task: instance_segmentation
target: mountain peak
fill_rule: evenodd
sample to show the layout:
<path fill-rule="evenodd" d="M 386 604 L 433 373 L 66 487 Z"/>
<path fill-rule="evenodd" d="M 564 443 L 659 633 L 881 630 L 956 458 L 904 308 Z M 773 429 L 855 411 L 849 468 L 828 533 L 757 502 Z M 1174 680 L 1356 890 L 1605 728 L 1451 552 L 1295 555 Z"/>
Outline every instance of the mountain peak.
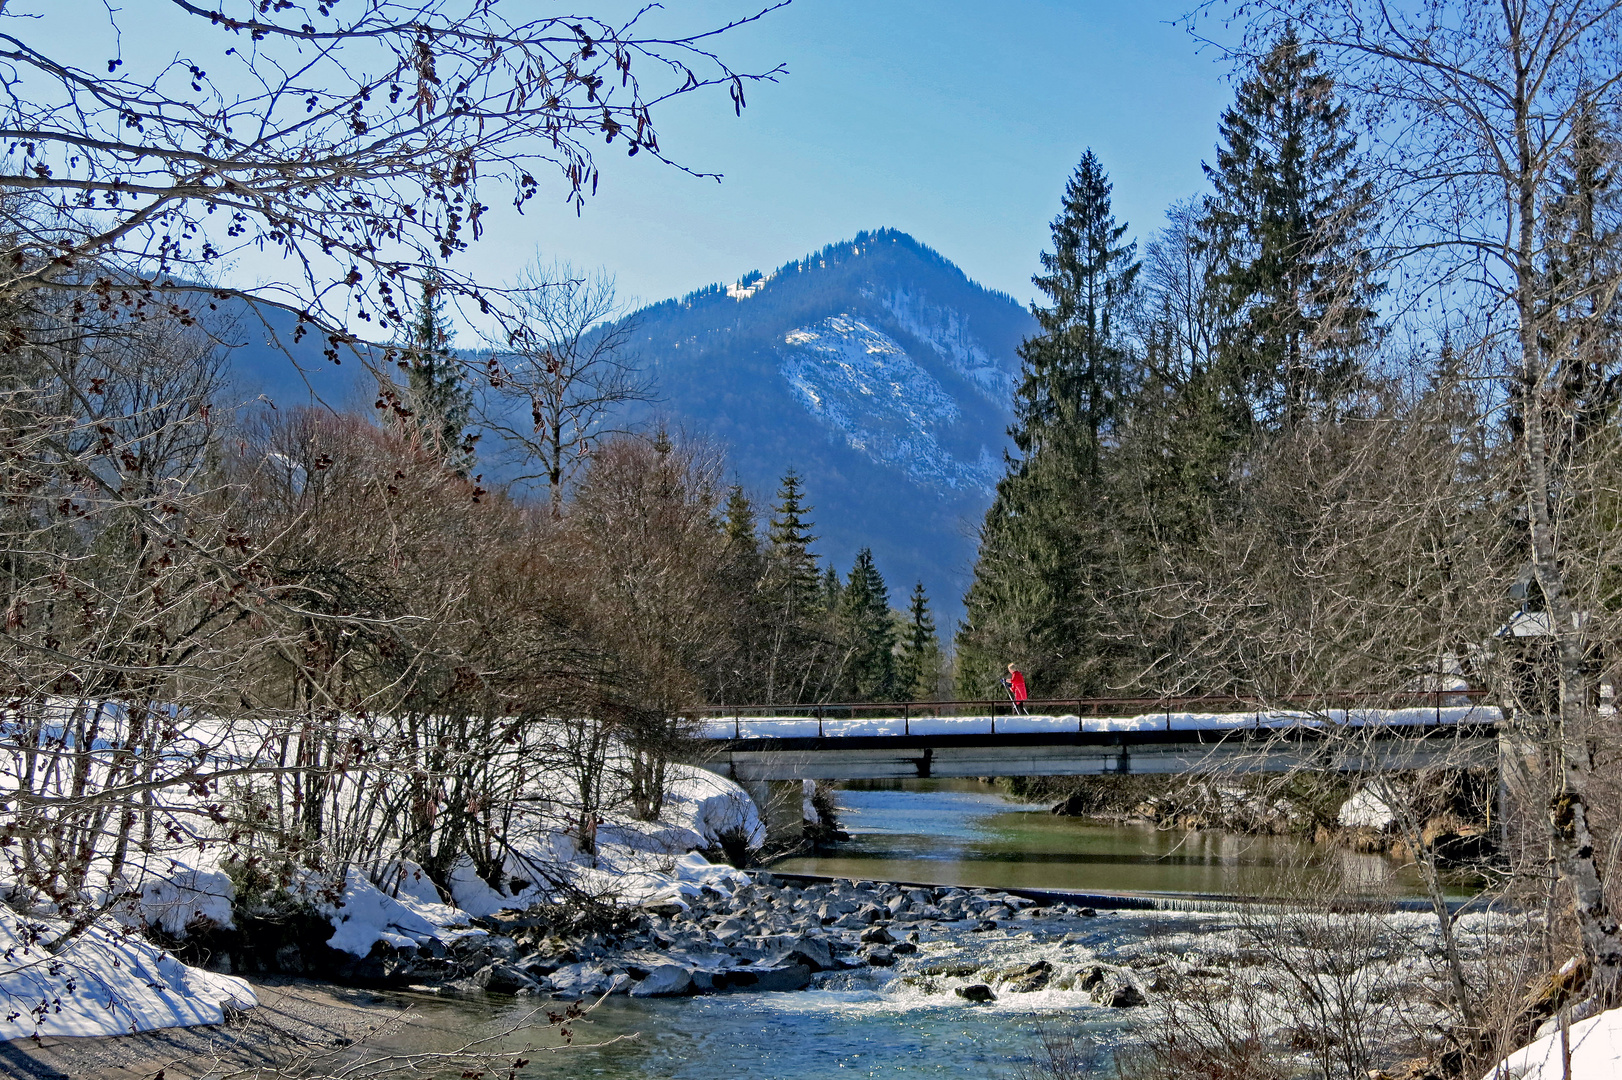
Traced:
<path fill-rule="evenodd" d="M 766 273 L 753 269 L 728 285 L 715 284 L 631 315 L 638 358 L 659 383 L 661 416 L 723 440 L 745 485 L 766 496 L 789 468 L 799 469 L 820 512 L 821 553 L 842 570 L 860 547 L 871 546 L 885 576 L 900 585 L 923 579 L 947 619 L 957 614 L 974 552 L 973 536 L 1001 473 L 1020 341 L 1035 330 L 1029 315 L 1015 299 L 980 287 L 947 258 L 904 232 L 888 228 L 862 232 Z"/>

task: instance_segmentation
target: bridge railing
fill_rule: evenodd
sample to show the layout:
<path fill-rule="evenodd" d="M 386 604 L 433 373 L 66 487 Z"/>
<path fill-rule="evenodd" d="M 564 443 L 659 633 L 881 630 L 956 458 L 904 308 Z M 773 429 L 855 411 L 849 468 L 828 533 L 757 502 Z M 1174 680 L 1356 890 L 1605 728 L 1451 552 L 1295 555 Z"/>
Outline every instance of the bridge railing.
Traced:
<path fill-rule="evenodd" d="M 1263 701 L 1229 696 L 1212 696 L 1028 699 L 1020 709 L 1007 699 L 989 699 L 912 702 L 836 702 L 797 704 L 706 705 L 688 711 L 687 717 L 703 724 L 709 737 L 727 737 L 719 731 L 730 721 L 732 738 L 781 736 L 785 732 L 764 730 L 785 721 L 816 721 L 816 736 L 826 737 L 831 722 L 841 734 L 849 734 L 854 721 L 886 722 L 884 734 L 912 734 L 915 720 L 923 730 L 940 727 L 927 721 L 970 719 L 986 721 L 991 734 L 998 734 L 998 720 L 1003 719 L 1005 733 L 1012 729 L 1055 730 L 1060 726 L 1047 721 L 1074 720 L 1077 731 L 1087 731 L 1088 721 L 1134 718 L 1150 723 L 1163 716 L 1165 729 L 1208 726 L 1237 727 L 1232 721 L 1216 725 L 1197 723 L 1199 717 L 1253 716 L 1259 728 L 1265 717 L 1308 723 L 1349 718 L 1355 711 L 1378 710 L 1384 714 L 1401 713 L 1404 723 L 1424 723 L 1423 711 L 1431 712 L 1437 725 L 1458 721 L 1459 714 L 1471 715 L 1487 693 L 1480 690 L 1440 690 L 1393 693 L 1346 693 L 1290 696 Z M 888 730 L 900 721 L 900 731 Z"/>

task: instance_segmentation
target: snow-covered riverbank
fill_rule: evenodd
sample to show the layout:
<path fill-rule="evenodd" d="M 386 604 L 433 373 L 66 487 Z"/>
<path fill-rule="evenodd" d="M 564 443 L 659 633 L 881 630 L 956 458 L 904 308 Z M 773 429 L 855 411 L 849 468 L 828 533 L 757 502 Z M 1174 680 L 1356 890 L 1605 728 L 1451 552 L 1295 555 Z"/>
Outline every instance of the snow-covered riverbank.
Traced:
<path fill-rule="evenodd" d="M 0 975 L 17 1035 L 112 1034 L 171 1026 L 214 1024 L 255 1001 L 253 984 L 223 971 L 299 970 L 318 953 L 350 957 L 354 978 L 493 1010 L 516 1000 L 632 1000 L 714 995 L 800 990 L 860 1009 L 990 1010 L 1018 1029 L 1048 1009 L 1118 1033 L 1150 1024 L 1188 981 L 1243 1003 L 1285 1039 L 1293 1019 L 1276 972 L 1256 949 L 1258 920 L 1241 913 L 1091 912 L 1071 903 L 1039 903 L 993 890 L 902 887 L 884 882 L 802 882 L 710 864 L 692 848 L 713 848 L 723 833 L 762 837 L 759 814 L 737 786 L 706 773 L 678 779 L 661 822 L 606 821 L 598 827 L 596 856 L 585 856 L 562 834 L 535 833 L 513 844 L 515 854 L 495 880 L 459 871 L 443 893 L 406 862 L 378 884 L 353 872 L 341 884 L 306 882 L 307 899 L 322 928 L 279 968 L 254 968 L 247 954 L 210 953 L 211 972 L 188 967 L 140 937 L 142 928 L 177 936 L 231 925 L 232 879 L 215 865 L 173 866 L 168 876 L 153 874 L 138 893 L 139 919 L 98 926 L 65 945 L 47 916 L 7 923 L 22 960 Z M 1416 912 L 1364 917 L 1363 931 L 1381 940 L 1357 972 L 1383 999 L 1427 1000 L 1440 989 L 1434 919 Z M 623 915 L 607 924 L 573 924 L 533 872 L 546 859 L 546 880 L 617 897 Z M 1573 1025 L 1575 1076 L 1612 1063 L 1610 1021 Z M 1512 1061 L 1530 1077 L 1552 1077 L 1547 1038 Z M 1490 919 L 1466 914 L 1455 926 L 1468 951 L 1486 948 Z M 1322 913 L 1324 933 L 1345 916 Z"/>
<path fill-rule="evenodd" d="M 380 959 L 397 971 L 436 961 L 446 981 L 462 976 L 467 962 L 489 955 L 490 931 L 473 920 L 550 901 L 562 887 L 622 904 L 680 904 L 705 892 L 729 893 L 749 880 L 733 868 L 709 863 L 696 851 L 716 848 L 724 836 L 740 835 L 756 848 L 766 839 L 759 813 L 742 789 L 715 774 L 693 769 L 673 778 L 661 822 L 609 820 L 597 828 L 595 855 L 582 854 L 568 833 L 539 826 L 512 837 L 499 888 L 475 874 L 469 861 L 455 867 L 446 896 L 415 865 L 401 859 L 383 875 L 383 887 L 352 868 L 339 880 L 307 872 L 294 881 L 289 898 L 326 922 L 331 934 L 318 944 L 358 959 Z M 257 1002 L 250 984 L 232 975 L 230 954 L 213 954 L 209 971 L 187 965 L 152 938 L 173 940 L 235 929 L 237 892 L 225 865 L 233 851 L 224 844 L 182 857 L 176 852 L 129 865 L 105 890 L 104 913 L 86 928 L 59 919 L 50 903 L 33 903 L 24 912 L 0 904 L 0 1041 L 35 1036 L 115 1035 L 180 1026 L 218 1024 L 229 1010 L 250 1009 Z"/>

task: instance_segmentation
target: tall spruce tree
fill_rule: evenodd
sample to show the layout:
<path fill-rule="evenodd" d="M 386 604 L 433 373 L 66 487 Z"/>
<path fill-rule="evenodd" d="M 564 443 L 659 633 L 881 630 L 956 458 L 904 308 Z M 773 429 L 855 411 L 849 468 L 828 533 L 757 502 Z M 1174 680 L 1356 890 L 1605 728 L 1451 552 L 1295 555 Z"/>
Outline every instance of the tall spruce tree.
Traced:
<path fill-rule="evenodd" d="M 729 545 L 752 555 L 758 552 L 759 545 L 757 516 L 753 504 L 741 484 L 734 484 L 729 490 L 727 499 L 724 505 L 722 526 Z"/>
<path fill-rule="evenodd" d="M 1215 166 L 1204 166 L 1215 192 L 1205 200 L 1201 231 L 1210 259 L 1210 282 L 1220 318 L 1219 361 L 1230 389 L 1247 403 L 1253 421 L 1265 431 L 1288 427 L 1318 412 L 1333 415 L 1357 386 L 1361 355 L 1377 332 L 1377 315 L 1372 305 L 1381 290 L 1373 278 L 1364 236 L 1373 213 L 1372 185 L 1360 176 L 1346 105 L 1337 99 L 1331 78 L 1318 68 L 1316 52 L 1304 49 L 1289 26 L 1244 82 L 1219 124 L 1221 141 Z"/>
<path fill-rule="evenodd" d="M 942 665 L 941 649 L 924 584 L 919 580 L 912 591 L 907 620 L 903 627 L 901 646 L 896 663 L 896 691 L 899 699 L 930 700 L 936 696 Z"/>
<path fill-rule="evenodd" d="M 815 540 L 799 475 L 792 468 L 782 479 L 768 529 L 764 594 L 771 613 L 768 625 L 771 640 L 765 674 L 765 693 L 767 702 L 794 702 L 819 692 L 826 639 L 817 560 L 808 549 Z"/>
<path fill-rule="evenodd" d="M 853 700 L 872 701 L 890 700 L 896 692 L 895 637 L 886 585 L 875 564 L 870 549 L 863 548 L 858 553 L 839 599 L 838 621 L 841 641 L 847 655 L 843 688 Z"/>
<path fill-rule="evenodd" d="M 808 550 L 816 538 L 811 532 L 812 524 L 805 518 L 812 508 L 805 504 L 801 481 L 796 471 L 791 468 L 782 479 L 768 533 L 769 553 L 772 563 L 773 583 L 780 602 L 795 619 L 807 619 L 815 610 L 819 581 L 816 559 Z"/>
<path fill-rule="evenodd" d="M 1015 402 L 1016 422 L 1010 431 L 1021 456 L 1012 459 L 983 525 L 974 581 L 966 598 L 967 616 L 958 639 L 959 692 L 968 698 L 995 694 L 1004 664 L 1018 658 L 1031 678 L 1056 692 L 1080 693 L 1101 690 L 1108 662 L 1099 614 L 1110 587 L 1107 489 L 1104 460 L 1124 396 L 1134 387 L 1134 356 L 1128 332 L 1137 298 L 1135 244 L 1123 241 L 1127 227 L 1113 220 L 1110 180 L 1089 149 L 1067 184 L 1060 214 L 1051 225 L 1053 249 L 1040 255 L 1043 272 L 1032 279 L 1051 303 L 1032 307 L 1041 332 L 1022 345 L 1023 377 Z"/>
<path fill-rule="evenodd" d="M 1022 453 L 1032 457 L 1048 442 L 1074 458 L 1076 468 L 1097 472 L 1099 446 L 1129 384 L 1126 318 L 1139 265 L 1135 260 L 1135 242 L 1121 243 L 1128 226 L 1115 223 L 1111 209 L 1111 185 L 1097 157 L 1088 149 L 1067 184 L 1060 214 L 1051 224 L 1053 251 L 1039 254 L 1043 272 L 1032 281 L 1050 300 L 1049 306 L 1033 305 L 1032 312 L 1042 332 L 1022 343 L 1023 379 L 1016 396 L 1016 423 L 1011 433 Z"/>
<path fill-rule="evenodd" d="M 462 366 L 452 351 L 453 334 L 448 324 L 444 299 L 431 276 L 424 283 L 406 352 L 408 401 L 418 430 L 425 444 L 457 471 L 465 471 L 471 460 L 471 446 L 466 437 L 472 406 L 472 395 L 463 378 Z"/>

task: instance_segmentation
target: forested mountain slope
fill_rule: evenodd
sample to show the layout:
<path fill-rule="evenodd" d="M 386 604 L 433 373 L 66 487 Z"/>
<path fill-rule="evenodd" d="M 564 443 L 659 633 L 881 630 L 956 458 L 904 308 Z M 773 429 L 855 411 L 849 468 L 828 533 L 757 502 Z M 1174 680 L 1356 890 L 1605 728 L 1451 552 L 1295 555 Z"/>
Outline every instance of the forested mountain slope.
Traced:
<path fill-rule="evenodd" d="M 975 551 L 974 535 L 1003 467 L 1019 342 L 1035 328 L 1029 315 L 1013 298 L 981 288 L 945 258 L 903 233 L 879 229 L 766 273 L 752 272 L 731 286 L 716 285 L 637 311 L 629 347 L 654 379 L 659 400 L 640 411 L 723 442 L 739 480 L 768 501 L 782 473 L 794 467 L 804 479 L 819 540 L 814 549 L 844 572 L 860 547 L 871 546 L 896 602 L 914 580 L 923 579 L 946 625 L 959 614 Z"/>

